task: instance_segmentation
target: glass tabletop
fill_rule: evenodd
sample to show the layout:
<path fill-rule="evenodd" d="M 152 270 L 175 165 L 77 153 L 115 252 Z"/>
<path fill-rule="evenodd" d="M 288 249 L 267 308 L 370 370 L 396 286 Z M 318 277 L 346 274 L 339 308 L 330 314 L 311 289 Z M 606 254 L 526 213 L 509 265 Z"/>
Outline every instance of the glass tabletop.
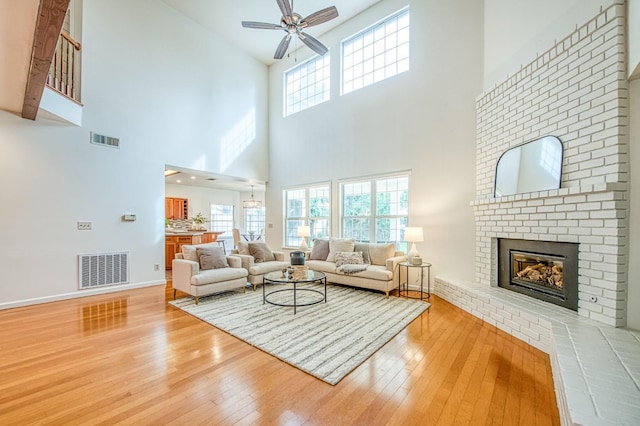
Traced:
<path fill-rule="evenodd" d="M 276 271 L 268 273 L 264 275 L 264 279 L 273 282 L 287 283 L 296 282 L 310 282 L 319 280 L 325 278 L 325 273 L 319 271 L 311 270 L 306 270 L 305 273 L 305 277 L 301 279 L 296 279 L 285 277 L 283 271 Z"/>
<path fill-rule="evenodd" d="M 421 262 L 423 263 L 417 265 L 406 261 L 404 262 L 400 262 L 399 265 L 407 267 L 428 267 L 432 266 L 431 263 L 425 262 Z"/>

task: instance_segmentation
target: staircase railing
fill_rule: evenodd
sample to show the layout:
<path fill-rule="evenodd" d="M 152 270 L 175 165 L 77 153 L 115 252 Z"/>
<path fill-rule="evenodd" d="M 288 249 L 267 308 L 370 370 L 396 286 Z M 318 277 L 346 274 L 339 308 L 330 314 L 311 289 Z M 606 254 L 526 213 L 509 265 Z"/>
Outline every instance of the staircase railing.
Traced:
<path fill-rule="evenodd" d="M 68 98 L 80 103 L 80 90 L 79 86 L 80 72 L 80 62 L 79 62 L 81 46 L 79 42 L 75 41 L 68 33 L 62 31 L 58 40 L 51 66 L 47 79 L 47 86 Z"/>

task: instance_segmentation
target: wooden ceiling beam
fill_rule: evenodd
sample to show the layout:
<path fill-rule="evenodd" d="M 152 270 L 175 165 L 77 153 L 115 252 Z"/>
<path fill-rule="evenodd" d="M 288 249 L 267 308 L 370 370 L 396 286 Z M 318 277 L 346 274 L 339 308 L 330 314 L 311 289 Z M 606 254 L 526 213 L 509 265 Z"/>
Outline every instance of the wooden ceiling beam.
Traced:
<path fill-rule="evenodd" d="M 22 117 L 28 119 L 35 120 L 42 96 L 47 77 L 60 33 L 63 25 L 64 19 L 70 0 L 40 0 L 37 20 L 34 35 L 31 60 L 22 111 Z"/>

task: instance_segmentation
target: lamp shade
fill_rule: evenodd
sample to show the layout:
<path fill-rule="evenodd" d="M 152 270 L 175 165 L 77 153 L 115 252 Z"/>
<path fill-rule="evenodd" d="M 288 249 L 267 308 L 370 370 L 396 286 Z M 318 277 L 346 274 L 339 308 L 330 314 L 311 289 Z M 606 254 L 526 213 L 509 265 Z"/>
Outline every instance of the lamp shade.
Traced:
<path fill-rule="evenodd" d="M 306 237 L 310 236 L 310 227 L 308 226 L 298 226 L 297 229 L 297 236 L 300 237 Z"/>
<path fill-rule="evenodd" d="M 404 233 L 404 240 L 408 242 L 423 242 L 424 240 L 423 230 L 422 227 L 406 227 Z"/>

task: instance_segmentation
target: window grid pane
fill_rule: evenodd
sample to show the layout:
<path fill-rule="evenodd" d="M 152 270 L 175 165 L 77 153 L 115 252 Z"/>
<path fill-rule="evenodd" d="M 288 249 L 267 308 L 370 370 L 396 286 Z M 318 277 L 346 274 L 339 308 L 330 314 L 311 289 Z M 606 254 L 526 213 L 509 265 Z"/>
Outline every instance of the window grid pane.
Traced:
<path fill-rule="evenodd" d="M 284 115 L 285 117 L 313 106 L 326 101 L 330 100 L 330 56 L 328 52 L 322 57 L 318 56 L 290 70 L 285 73 L 285 107 Z"/>
<path fill-rule="evenodd" d="M 310 226 L 311 236 L 307 238 L 309 246 L 312 246 L 313 238 L 319 238 L 328 236 L 330 232 L 330 185 L 318 186 L 288 190 L 284 190 L 285 208 L 284 228 L 285 247 L 298 247 L 302 241 L 302 238 L 297 236 L 297 227 L 306 225 Z"/>
<path fill-rule="evenodd" d="M 359 241 L 388 242 L 395 243 L 397 250 L 407 251 L 406 244 L 403 240 L 404 231 L 408 222 L 408 176 L 403 175 L 368 181 L 345 183 L 341 185 L 342 209 L 342 237 L 353 238 Z"/>
<path fill-rule="evenodd" d="M 409 9 L 407 8 L 377 24 L 342 42 L 342 94 L 346 94 L 358 89 L 409 70 Z"/>
<path fill-rule="evenodd" d="M 234 205 L 222 205 L 210 204 L 210 214 L 211 230 L 220 231 L 231 234 L 234 227 Z"/>
<path fill-rule="evenodd" d="M 247 232 L 261 235 L 264 233 L 265 223 L 265 207 L 259 207 L 257 208 L 249 208 L 245 209 L 245 225 Z"/>

